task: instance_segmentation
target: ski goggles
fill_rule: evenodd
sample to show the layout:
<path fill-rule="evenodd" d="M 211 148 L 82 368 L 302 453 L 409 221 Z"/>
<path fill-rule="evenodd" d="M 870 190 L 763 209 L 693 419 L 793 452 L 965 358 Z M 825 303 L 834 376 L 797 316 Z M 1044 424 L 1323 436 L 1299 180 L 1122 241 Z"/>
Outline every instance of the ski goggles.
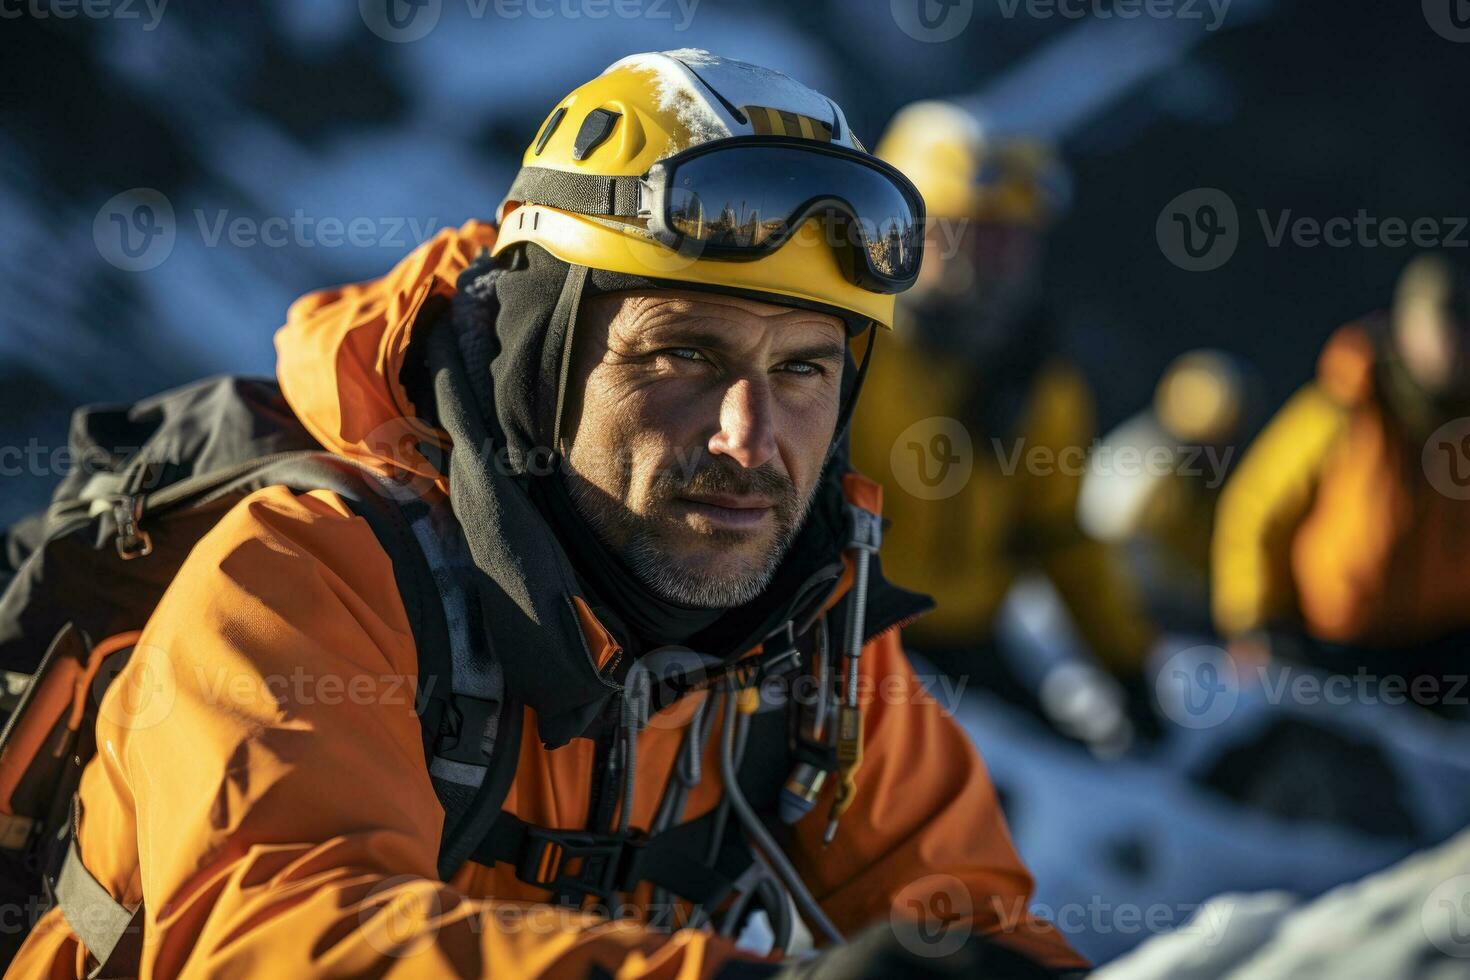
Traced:
<path fill-rule="evenodd" d="M 656 163 L 641 177 L 598 177 L 534 167 L 523 168 L 507 197 L 575 212 L 644 221 L 646 232 L 663 245 L 684 254 L 725 261 L 755 260 L 782 248 L 809 217 L 823 217 L 827 239 L 848 281 L 875 293 L 899 293 L 914 284 L 923 253 L 924 207 L 920 193 L 899 170 L 868 154 L 842 146 L 783 136 L 744 136 L 702 143 Z"/>

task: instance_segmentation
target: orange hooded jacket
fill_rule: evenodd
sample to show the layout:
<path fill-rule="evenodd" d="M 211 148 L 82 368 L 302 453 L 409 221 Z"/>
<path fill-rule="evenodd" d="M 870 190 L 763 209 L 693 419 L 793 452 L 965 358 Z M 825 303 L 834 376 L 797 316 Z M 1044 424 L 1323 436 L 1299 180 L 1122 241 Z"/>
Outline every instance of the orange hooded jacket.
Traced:
<path fill-rule="evenodd" d="M 435 873 L 443 815 L 430 783 L 413 703 L 417 668 L 413 638 L 388 558 L 367 525 L 330 492 L 298 495 L 277 486 L 241 501 L 196 547 L 150 620 L 134 655 L 101 702 L 96 756 L 81 778 L 79 848 L 85 866 L 112 895 L 131 907 L 146 897 L 141 976 L 582 976 L 597 966 L 616 977 L 705 978 L 746 953 L 704 930 L 655 931 L 631 916 L 608 920 L 543 904 L 547 894 L 517 879 L 509 867 L 468 863 L 447 883 Z M 1054 929 L 1026 912 L 1032 880 L 1015 853 L 985 769 L 965 734 L 917 684 L 894 630 L 870 642 L 860 663 L 871 690 L 857 798 L 830 847 L 820 841 L 829 798 L 796 827 L 792 859 L 831 918 L 847 933 L 892 915 L 913 917 L 926 893 L 948 893 L 947 916 L 1060 969 L 1086 966 Z M 493 227 L 475 222 L 436 235 L 380 280 L 312 293 L 294 304 L 277 339 L 280 386 L 314 437 L 336 453 L 437 483 L 438 475 L 416 454 L 385 460 L 373 452 L 383 428 L 416 414 L 398 379 L 416 315 L 429 296 L 452 294 L 455 276 L 494 235 Z M 549 751 L 536 738 L 534 713 L 528 710 L 518 769 L 505 808 L 529 822 L 559 828 L 583 827 L 593 780 L 593 744 L 584 738 Z M 630 823 L 645 828 L 653 816 L 697 694 L 658 714 L 639 738 L 639 780 Z M 51 910 L 29 937 L 6 977 L 84 977 L 89 958 L 58 909 Z M 690 797 L 687 819 L 710 811 L 720 798 L 719 780 L 705 779 Z"/>

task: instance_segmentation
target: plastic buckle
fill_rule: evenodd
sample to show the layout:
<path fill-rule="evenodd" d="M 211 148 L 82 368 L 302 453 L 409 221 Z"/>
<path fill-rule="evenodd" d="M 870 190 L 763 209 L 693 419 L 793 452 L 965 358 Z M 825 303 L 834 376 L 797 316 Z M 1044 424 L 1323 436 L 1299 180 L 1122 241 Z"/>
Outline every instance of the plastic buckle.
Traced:
<path fill-rule="evenodd" d="M 593 895 L 606 904 L 619 892 L 630 891 L 636 884 L 637 857 L 648 839 L 638 834 L 621 837 L 577 831 L 563 831 L 529 826 L 516 873 L 520 880 L 549 890 L 560 897 L 568 895 L 582 896 Z M 566 871 L 571 862 L 578 859 L 582 862 L 575 872 Z"/>
<path fill-rule="evenodd" d="M 117 499 L 114 508 L 114 515 L 117 526 L 117 533 L 114 544 L 120 558 L 125 561 L 147 556 L 152 553 L 153 547 L 150 533 L 140 527 L 144 505 L 143 497 L 135 495 L 123 495 Z"/>
<path fill-rule="evenodd" d="M 847 509 L 850 522 L 848 548 L 875 552 L 880 549 L 882 537 L 882 517 L 854 504 L 848 504 Z"/>
<path fill-rule="evenodd" d="M 464 695 L 454 695 L 447 706 L 448 710 L 441 721 L 441 727 L 447 724 L 452 726 L 450 731 L 441 731 L 434 743 L 434 756 L 456 762 L 484 766 L 488 764 L 488 754 L 484 745 L 484 736 L 492 720 L 497 720 L 502 702 L 475 698 Z"/>
<path fill-rule="evenodd" d="M 796 639 L 794 621 L 788 620 L 784 627 L 783 648 L 777 651 L 762 655 L 757 671 L 757 681 L 762 681 L 767 678 L 794 672 L 803 666 L 805 659 Z"/>

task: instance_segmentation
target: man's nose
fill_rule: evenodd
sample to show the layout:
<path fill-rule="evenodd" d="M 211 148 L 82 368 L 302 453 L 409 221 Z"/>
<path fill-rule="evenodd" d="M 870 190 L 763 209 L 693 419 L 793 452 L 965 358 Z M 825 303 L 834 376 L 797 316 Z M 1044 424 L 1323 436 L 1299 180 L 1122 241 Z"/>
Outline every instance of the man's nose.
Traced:
<path fill-rule="evenodd" d="M 769 385 L 762 379 L 740 378 L 727 388 L 720 407 L 720 428 L 709 440 L 708 449 L 711 454 L 728 456 L 745 468 L 754 469 L 773 459 L 778 452 L 772 416 L 772 397 Z"/>

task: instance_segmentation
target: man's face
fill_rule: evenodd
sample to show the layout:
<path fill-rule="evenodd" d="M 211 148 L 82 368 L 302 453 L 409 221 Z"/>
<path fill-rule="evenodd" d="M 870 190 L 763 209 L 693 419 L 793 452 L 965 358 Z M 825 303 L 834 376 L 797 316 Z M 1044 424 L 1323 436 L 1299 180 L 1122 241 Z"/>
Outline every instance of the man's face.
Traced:
<path fill-rule="evenodd" d="M 627 292 L 591 298 L 581 309 L 575 342 L 566 424 L 569 491 L 578 510 L 602 541 L 661 598 L 693 606 L 720 608 L 745 604 L 763 591 L 806 515 L 835 429 L 845 348 L 845 328 L 835 316 L 715 294 L 659 290 Z"/>

